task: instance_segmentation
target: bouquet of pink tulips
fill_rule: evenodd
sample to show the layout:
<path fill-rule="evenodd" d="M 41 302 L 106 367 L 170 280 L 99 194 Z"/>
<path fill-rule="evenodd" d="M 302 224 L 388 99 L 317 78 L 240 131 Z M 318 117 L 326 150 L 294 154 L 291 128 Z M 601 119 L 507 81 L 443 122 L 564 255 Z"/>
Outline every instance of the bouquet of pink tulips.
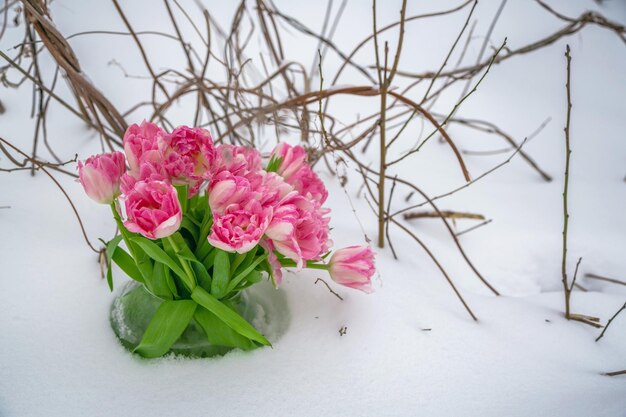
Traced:
<path fill-rule="evenodd" d="M 265 272 L 276 286 L 281 285 L 281 267 L 327 269 L 334 282 L 367 292 L 371 292 L 371 279 L 374 273 L 374 255 L 370 248 L 355 246 L 337 250 L 330 257 L 329 210 L 323 207 L 328 194 L 324 184 L 307 163 L 305 148 L 282 143 L 275 148 L 265 165 L 259 152 L 253 148 L 223 144 L 215 146 L 207 130 L 182 126 L 169 133 L 152 123 L 129 126 L 123 140 L 124 151 L 93 156 L 78 165 L 80 181 L 89 197 L 100 203 L 110 205 L 120 234 L 106 244 L 107 259 L 114 262 L 132 279 L 142 284 L 149 293 L 163 300 L 134 351 L 145 357 L 157 357 L 166 353 L 193 319 L 201 326 L 210 342 L 246 349 L 270 344 L 268 340 L 238 313 L 229 302 L 243 290 L 261 280 Z M 111 266 L 106 278 L 112 290 Z"/>

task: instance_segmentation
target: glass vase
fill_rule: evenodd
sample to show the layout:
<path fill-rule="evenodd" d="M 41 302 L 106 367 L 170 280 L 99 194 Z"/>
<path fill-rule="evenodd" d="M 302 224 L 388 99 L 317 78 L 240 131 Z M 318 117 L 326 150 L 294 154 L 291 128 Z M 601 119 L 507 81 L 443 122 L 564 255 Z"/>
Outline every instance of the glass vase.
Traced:
<path fill-rule="evenodd" d="M 140 344 L 141 339 L 153 316 L 163 300 L 150 293 L 142 284 L 131 280 L 126 283 L 113 301 L 110 313 L 110 322 L 113 330 L 123 346 L 131 351 Z M 289 324 L 289 316 L 287 308 L 286 296 L 283 291 L 275 289 L 268 283 L 259 283 L 243 291 L 235 298 L 230 301 L 239 314 L 270 340 L 274 342 L 285 332 Z M 180 337 L 172 346 L 169 352 L 182 356 L 203 358 L 223 355 L 232 350 L 232 347 L 215 345 L 210 343 L 202 327 L 192 318 L 188 326 Z"/>

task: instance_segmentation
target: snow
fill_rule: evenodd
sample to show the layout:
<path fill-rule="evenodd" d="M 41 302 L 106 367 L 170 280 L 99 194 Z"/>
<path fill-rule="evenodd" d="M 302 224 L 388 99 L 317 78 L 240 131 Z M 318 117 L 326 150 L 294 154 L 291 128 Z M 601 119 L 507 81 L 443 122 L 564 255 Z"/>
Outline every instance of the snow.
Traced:
<path fill-rule="evenodd" d="M 565 106 L 565 41 L 572 46 L 572 174 L 570 184 L 569 272 L 582 255 L 580 283 L 591 291 L 572 293 L 572 311 L 608 319 L 624 302 L 626 287 L 584 279 L 584 272 L 624 278 L 626 233 L 624 169 L 626 123 L 623 100 L 626 95 L 626 55 L 623 43 L 603 29 L 591 27 L 530 56 L 514 58 L 495 67 L 459 112 L 464 117 L 489 118 L 520 141 L 550 116 L 552 122 L 524 148 L 556 180 L 547 184 L 518 157 L 483 180 L 438 203 L 439 208 L 483 213 L 493 223 L 461 236 L 461 242 L 478 269 L 504 296 L 494 297 L 469 270 L 439 219 L 407 222 L 439 258 L 478 317 L 478 324 L 470 319 L 431 260 L 411 239 L 392 226 L 392 239 L 400 260 L 394 260 L 389 249 L 377 251 L 378 276 L 372 296 L 333 286 L 345 301 L 335 298 L 317 278 L 329 279 L 316 270 L 285 274 L 286 328 L 268 332 L 274 347 L 250 352 L 234 351 L 221 358 L 194 360 L 172 357 L 146 361 L 131 355 L 117 342 L 108 322 L 113 295 L 100 277 L 95 255 L 87 249 L 68 202 L 45 175 L 20 172 L 0 175 L 0 210 L 0 416 L 222 415 L 383 416 L 407 415 L 554 416 L 626 416 L 626 386 L 623 377 L 606 377 L 602 372 L 626 369 L 626 315 L 617 319 L 601 341 L 595 342 L 600 330 L 564 319 L 560 277 Z M 122 109 L 149 93 L 147 81 L 124 77 L 118 67 L 106 65 L 114 57 L 131 75 L 147 73 L 129 37 L 92 35 L 71 39 L 85 73 Z M 329 185 L 334 246 L 364 243 L 364 234 L 374 239 L 377 225 L 366 202 L 358 194 L 358 178 L 351 165 L 346 193 L 327 173 L 320 172 Z M 413 47 L 401 60 L 400 69 L 418 72 L 438 66 L 465 19 L 465 14 L 408 26 L 406 37 Z M 394 171 L 417 182 L 431 197 L 462 184 L 462 178 L 449 149 L 433 141 L 412 161 Z M 510 48 L 526 44 L 563 26 L 532 2 L 509 1 L 491 38 L 496 46 L 507 35 Z M 58 0 L 51 5 L 56 23 L 64 35 L 90 29 L 125 30 L 111 4 Z M 51 111 L 49 133 L 54 148 L 67 158 L 99 152 L 95 135 L 58 106 Z M 29 150 L 32 136 L 29 86 L 18 90 L 3 89 L 2 100 L 7 110 L 0 118 L 1 136 Z M 110 238 L 114 226 L 107 207 L 90 202 L 71 178 L 57 176 L 76 204 L 92 241 Z M 349 50 L 370 32 L 370 3 L 347 4 L 347 31 L 340 27 L 336 39 L 340 48 Z M 171 30 L 161 4 L 148 14 L 145 1 L 122 4 L 136 30 Z M 613 1 L 600 8 L 592 1 L 551 2 L 562 13 L 577 17 L 584 9 L 597 9 L 613 20 L 626 23 L 626 6 Z M 450 126 L 450 135 L 463 149 L 499 149 L 506 145 L 496 138 Z M 311 2 L 278 2 L 278 6 L 314 28 L 320 27 L 325 7 Z M 175 44 L 146 36 L 147 51 L 159 69 L 182 59 Z M 317 43 L 293 31 L 285 41 L 286 57 L 311 62 Z M 330 102 L 347 120 L 376 108 L 372 99 L 340 98 Z M 465 157 L 474 178 L 509 157 L 505 155 Z M 476 34 L 483 35 L 500 2 L 480 2 Z M 194 103 L 183 101 L 174 107 L 172 120 L 189 124 Z M 228 26 L 235 6 L 210 2 L 206 5 Z M 400 4 L 380 6 L 381 25 L 396 19 Z M 408 14 L 445 8 L 452 1 L 425 5 L 411 3 Z M 21 29 L 9 30 L 1 45 L 4 52 L 21 40 Z M 330 51 L 323 67 L 329 80 L 338 64 Z M 353 72 L 347 72 L 338 84 L 365 83 Z M 442 98 L 435 109 L 448 112 L 456 97 Z M 363 62 L 371 62 L 372 52 L 369 46 L 356 56 Z M 120 270 L 113 271 L 117 289 L 125 282 Z M 405 206 L 403 190 L 394 202 L 395 210 Z M 265 129 L 267 147 L 273 146 L 273 129 Z M 398 149 L 406 150 L 413 144 L 410 133 Z M 479 49 L 481 37 L 468 52 L 473 60 Z M 458 221 L 457 231 L 473 225 L 470 221 Z M 419 134 L 419 122 L 406 131 Z M 258 290 L 269 297 L 266 282 Z M 393 50 L 396 34 L 388 35 Z M 192 29 L 183 28 L 192 40 Z"/>

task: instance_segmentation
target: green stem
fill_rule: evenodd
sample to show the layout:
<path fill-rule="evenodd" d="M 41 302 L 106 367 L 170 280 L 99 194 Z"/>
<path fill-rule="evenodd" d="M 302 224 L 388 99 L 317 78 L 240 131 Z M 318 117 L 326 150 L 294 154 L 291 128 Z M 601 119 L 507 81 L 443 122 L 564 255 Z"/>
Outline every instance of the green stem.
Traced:
<path fill-rule="evenodd" d="M 314 263 L 310 261 L 307 261 L 304 267 L 308 269 L 327 270 L 329 270 L 330 266 L 328 264 L 324 264 Z M 281 266 L 286 267 L 295 267 L 298 265 L 293 260 L 289 259 L 282 259 L 281 261 L 280 259 Z"/>
<path fill-rule="evenodd" d="M 191 292 L 196 286 L 195 276 L 188 263 L 187 260 L 179 257 L 179 261 L 180 261 L 189 281 L 185 283 Z M 166 238 L 174 250 L 178 254 L 180 249 L 174 240 L 169 236 Z"/>
<path fill-rule="evenodd" d="M 137 258 L 134 245 L 130 241 L 129 237 L 118 212 L 116 207 L 116 203 L 117 202 L 113 201 L 110 206 L 119 231 L 122 236 L 124 241 L 136 262 Z"/>
<path fill-rule="evenodd" d="M 143 252 L 143 251 L 132 242 L 130 233 L 125 227 L 117 210 L 115 200 L 110 206 L 119 231 L 122 236 L 125 243 L 140 272 L 144 278 L 144 282 L 148 282 L 151 278 L 152 274 L 152 263 Z"/>

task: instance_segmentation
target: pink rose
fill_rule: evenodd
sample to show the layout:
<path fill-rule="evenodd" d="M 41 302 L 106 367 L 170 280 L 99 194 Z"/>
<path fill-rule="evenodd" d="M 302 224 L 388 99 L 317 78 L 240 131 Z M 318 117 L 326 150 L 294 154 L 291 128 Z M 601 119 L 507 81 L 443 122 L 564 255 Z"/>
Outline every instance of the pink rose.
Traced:
<path fill-rule="evenodd" d="M 129 231 L 138 233 L 150 239 L 159 239 L 171 235 L 179 229 L 182 218 L 181 206 L 178 200 L 176 189 L 169 183 L 162 181 L 137 181 L 131 189 L 123 196 L 127 220 L 123 223 Z"/>
<path fill-rule="evenodd" d="M 131 174 L 138 175 L 140 164 L 145 161 L 152 162 L 160 161 L 161 157 L 158 147 L 158 143 L 167 133 L 154 123 L 143 121 L 141 125 L 134 124 L 128 127 L 124 135 L 123 140 L 124 151 L 130 168 Z"/>
<path fill-rule="evenodd" d="M 307 154 L 305 149 L 301 146 L 291 146 L 285 143 L 279 143 L 272 153 L 272 157 L 281 157 L 281 162 L 278 168 L 277 173 L 283 177 L 287 183 L 291 184 L 300 194 L 320 205 L 324 203 L 328 195 L 326 188 L 323 183 L 307 163 Z"/>
<path fill-rule="evenodd" d="M 114 152 L 89 157 L 85 162 L 78 162 L 79 180 L 88 196 L 99 203 L 106 204 L 111 204 L 120 193 L 120 186 L 121 178 L 126 170 L 124 155 L 122 152 Z"/>
<path fill-rule="evenodd" d="M 251 200 L 244 205 L 234 204 L 230 205 L 223 214 L 214 214 L 213 225 L 207 241 L 213 246 L 229 252 L 246 253 L 259 243 L 266 230 L 272 215 L 272 207 L 262 207 L 258 201 Z"/>
<path fill-rule="evenodd" d="M 185 184 L 189 184 L 193 187 L 201 182 L 203 177 L 207 174 L 214 163 L 215 159 L 215 150 L 210 133 L 205 129 L 180 126 L 173 130 L 171 134 L 163 136 L 159 144 L 162 155 L 161 162 L 164 170 L 170 177 L 174 183 Z"/>
<path fill-rule="evenodd" d="M 371 285 L 371 279 L 375 272 L 374 261 L 374 253 L 369 246 L 351 246 L 335 251 L 330 260 L 329 265 L 329 272 L 332 279 L 336 282 L 342 285 L 369 293 L 373 292 Z"/>

